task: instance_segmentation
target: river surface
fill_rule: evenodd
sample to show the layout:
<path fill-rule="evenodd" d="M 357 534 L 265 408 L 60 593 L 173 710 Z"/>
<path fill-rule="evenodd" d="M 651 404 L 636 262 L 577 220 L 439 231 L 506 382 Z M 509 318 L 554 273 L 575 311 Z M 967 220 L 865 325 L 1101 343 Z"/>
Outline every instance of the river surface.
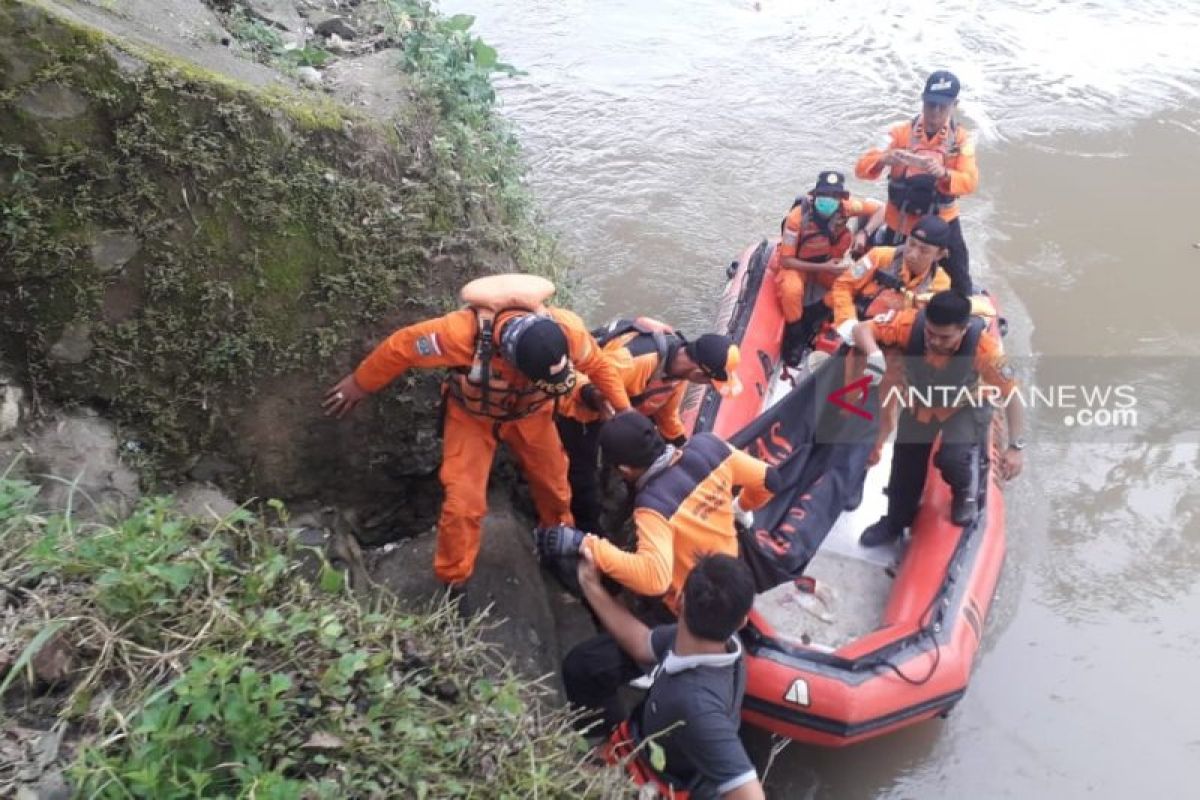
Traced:
<path fill-rule="evenodd" d="M 620 314 L 649 313 L 699 334 L 711 320 L 727 264 L 748 243 L 775 230 L 794 195 L 808 189 L 821 168 L 851 169 L 859 153 L 883 141 L 886 127 L 918 111 L 920 84 L 930 70 L 948 67 L 961 77 L 963 122 L 978 133 L 981 191 L 961 203 L 975 278 L 999 296 L 1011 324 L 1008 346 L 1023 373 L 1040 385 L 1104 381 L 1134 387 L 1137 418 L 1106 426 L 1069 424 L 1061 408 L 1034 412 L 1025 472 L 1007 491 L 1009 555 L 969 691 L 950 717 L 849 749 L 828 752 L 792 744 L 775 759 L 765 784 L 771 798 L 1200 797 L 1200 431 L 1196 410 L 1200 384 L 1200 3 L 1143 0 L 1065 3 L 1038 1 L 908 3 L 897 9 L 858 0 L 589 2 L 578 0 L 450 0 L 443 10 L 477 15 L 475 30 L 526 74 L 500 83 L 503 108 L 523 139 L 538 199 L 579 265 L 581 305 L 593 323 Z M 747 734 L 761 770 L 771 747 L 765 736 Z M 883 187 L 851 181 L 853 190 L 881 197 Z"/>

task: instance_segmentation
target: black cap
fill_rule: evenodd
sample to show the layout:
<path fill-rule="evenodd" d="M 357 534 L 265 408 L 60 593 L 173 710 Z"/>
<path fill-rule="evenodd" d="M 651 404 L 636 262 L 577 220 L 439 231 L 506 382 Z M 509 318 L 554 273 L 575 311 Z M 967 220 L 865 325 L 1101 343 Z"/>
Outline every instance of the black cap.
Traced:
<path fill-rule="evenodd" d="M 963 326 L 967 324 L 970 318 L 971 310 L 971 301 L 962 293 L 952 290 L 946 290 L 934 294 L 927 305 L 925 310 L 926 320 L 936 325 L 950 325 Z"/>
<path fill-rule="evenodd" d="M 948 247 L 950 239 L 950 225 L 939 216 L 930 214 L 920 218 L 911 231 L 910 236 L 919 241 L 942 248 Z"/>
<path fill-rule="evenodd" d="M 926 80 L 922 96 L 924 102 L 940 104 L 951 104 L 957 100 L 960 89 L 960 82 L 954 74 L 945 70 L 939 70 L 932 73 Z"/>
<path fill-rule="evenodd" d="M 849 193 L 845 186 L 845 177 L 843 173 L 835 171 L 822 171 L 819 175 L 817 182 L 811 192 L 814 196 L 819 195 L 828 195 L 842 197 L 847 197 Z"/>
<path fill-rule="evenodd" d="M 567 380 L 573 371 L 568 356 L 568 343 L 565 335 L 557 322 L 548 317 L 530 314 L 512 319 L 507 325 L 503 333 L 505 355 L 522 373 L 532 380 L 541 380 L 555 383 Z"/>
<path fill-rule="evenodd" d="M 653 421 L 639 413 L 627 412 L 614 417 L 602 426 L 599 436 L 599 444 L 605 461 L 614 465 L 641 468 L 649 467 L 662 453 L 666 446 Z"/>
<path fill-rule="evenodd" d="M 718 334 L 704 334 L 694 341 L 687 344 L 685 349 L 688 355 L 707 375 L 719 381 L 729 381 L 729 372 L 730 350 L 733 345 L 731 337 Z"/>

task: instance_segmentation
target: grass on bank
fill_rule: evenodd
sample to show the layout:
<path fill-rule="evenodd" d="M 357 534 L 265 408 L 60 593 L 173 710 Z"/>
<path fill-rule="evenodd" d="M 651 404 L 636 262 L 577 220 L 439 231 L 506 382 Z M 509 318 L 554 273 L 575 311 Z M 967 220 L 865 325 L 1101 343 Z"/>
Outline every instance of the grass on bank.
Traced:
<path fill-rule="evenodd" d="M 0 621 L 0 704 L 4 727 L 64 727 L 64 751 L 75 753 L 66 776 L 78 796 L 109 798 L 147 797 L 330 798 L 367 797 L 601 797 L 627 792 L 618 775 L 591 766 L 565 712 L 547 707 L 544 688 L 522 682 L 478 637 L 478 623 L 465 625 L 447 608 L 419 616 L 401 611 L 391 597 L 352 595 L 340 573 L 318 558 L 305 569 L 285 531 L 242 509 L 221 521 L 201 524 L 172 512 L 169 498 L 147 499 L 127 518 L 114 525 L 84 524 L 69 514 L 41 515 L 32 510 L 36 486 L 0 478 L 0 580 L 8 602 Z M 36 652 L 49 649 L 67 654 L 71 666 L 53 686 L 32 678 Z"/>

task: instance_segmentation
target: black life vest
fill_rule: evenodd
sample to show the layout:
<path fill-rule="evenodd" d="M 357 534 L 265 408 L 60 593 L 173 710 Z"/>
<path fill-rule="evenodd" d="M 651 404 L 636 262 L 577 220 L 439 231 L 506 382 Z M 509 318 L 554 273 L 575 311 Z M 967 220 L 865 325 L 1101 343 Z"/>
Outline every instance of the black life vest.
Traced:
<path fill-rule="evenodd" d="M 686 344 L 685 338 L 669 326 L 647 317 L 619 318 L 590 332 L 602 349 L 616 341 L 624 339 L 620 346 L 626 349 L 634 359 L 652 353 L 657 355 L 657 365 L 643 392 L 630 396 L 630 404 L 636 408 L 645 402 L 661 395 L 673 392 L 677 383 L 682 379 L 668 377 L 666 372 L 679 349 Z"/>
<path fill-rule="evenodd" d="M 960 389 L 976 386 L 980 380 L 975 365 L 975 356 L 987 322 L 976 316 L 972 316 L 958 348 L 944 367 L 938 368 L 928 362 L 925 357 L 925 338 L 924 331 L 926 315 L 923 308 L 916 316 L 905 352 L 906 359 L 905 374 L 907 385 L 918 398 L 936 388 L 938 394 L 930 394 L 931 399 L 949 391 L 958 394 Z"/>

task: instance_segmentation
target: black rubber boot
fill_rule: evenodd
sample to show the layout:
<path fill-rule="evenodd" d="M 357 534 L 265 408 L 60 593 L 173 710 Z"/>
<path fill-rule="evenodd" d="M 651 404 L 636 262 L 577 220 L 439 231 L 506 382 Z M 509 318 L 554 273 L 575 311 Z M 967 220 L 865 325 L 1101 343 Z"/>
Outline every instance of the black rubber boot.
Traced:
<path fill-rule="evenodd" d="M 903 526 L 897 526 L 886 515 L 864 530 L 860 537 L 859 542 L 861 546 L 870 548 L 889 544 L 899 539 L 903 534 Z"/>
<path fill-rule="evenodd" d="M 977 499 L 968 492 L 960 492 L 953 495 L 951 507 L 951 520 L 953 524 L 964 528 L 972 524 L 978 515 L 979 508 Z"/>
<path fill-rule="evenodd" d="M 805 350 L 805 333 L 806 327 L 801 319 L 800 321 L 786 323 L 781 346 L 781 358 L 784 364 L 790 368 L 795 369 L 799 368 Z"/>

